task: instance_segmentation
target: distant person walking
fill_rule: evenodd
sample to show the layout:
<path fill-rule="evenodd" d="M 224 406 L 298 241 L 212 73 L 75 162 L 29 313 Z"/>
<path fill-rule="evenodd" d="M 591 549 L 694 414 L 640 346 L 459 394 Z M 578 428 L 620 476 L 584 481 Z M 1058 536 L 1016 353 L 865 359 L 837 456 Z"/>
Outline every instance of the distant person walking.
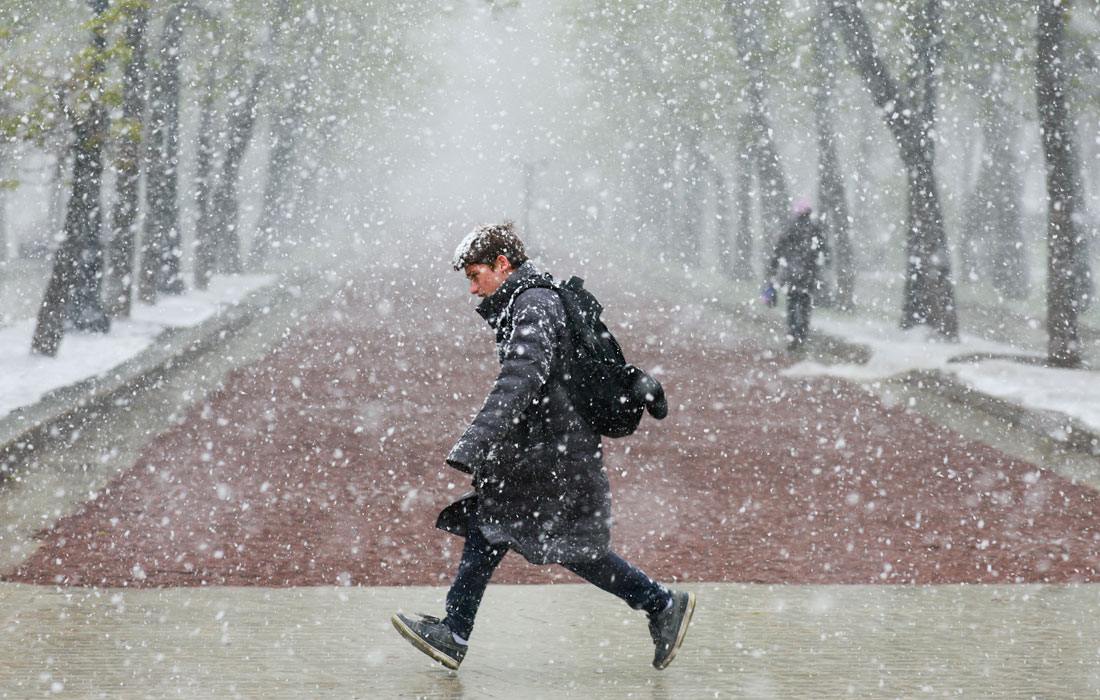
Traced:
<path fill-rule="evenodd" d="M 813 216 L 810 201 L 799 198 L 792 207 L 793 217 L 786 230 L 777 242 L 766 273 L 767 285 L 787 286 L 787 349 L 793 353 L 803 347 L 808 335 L 814 294 L 820 290 L 819 272 L 829 261 L 830 256 L 823 224 Z"/>
<path fill-rule="evenodd" d="M 556 291 L 532 284 L 543 277 L 528 260 L 511 223 L 477 227 L 456 249 L 453 268 L 466 274 L 471 293 L 483 298 L 476 310 L 495 331 L 500 372 L 480 411 L 446 458 L 447 465 L 473 476 L 474 493 L 464 496 L 441 512 L 436 526 L 465 538 L 461 560 L 446 599 L 445 618 L 397 613 L 390 619 L 397 630 L 418 649 L 450 669 L 457 669 L 465 656 L 478 608 L 493 572 L 510 549 L 537 565 L 556 563 L 647 614 L 655 651 L 652 665 L 661 670 L 671 662 L 683 640 L 695 607 L 694 593 L 669 590 L 610 550 L 610 489 L 602 461 L 601 436 L 577 413 L 566 382 L 574 354 L 564 304 Z"/>

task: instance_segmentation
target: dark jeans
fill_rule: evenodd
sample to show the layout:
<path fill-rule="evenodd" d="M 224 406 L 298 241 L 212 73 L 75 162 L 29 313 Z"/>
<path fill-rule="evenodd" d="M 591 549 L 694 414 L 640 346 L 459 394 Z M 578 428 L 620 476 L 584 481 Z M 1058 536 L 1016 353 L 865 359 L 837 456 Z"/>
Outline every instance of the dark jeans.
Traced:
<path fill-rule="evenodd" d="M 812 308 L 812 298 L 809 292 L 796 289 L 790 289 L 787 295 L 787 319 L 788 333 L 793 344 L 800 344 L 806 340 L 809 330 L 810 316 Z"/>
<path fill-rule="evenodd" d="M 472 514 L 458 571 L 446 598 L 446 623 L 452 632 L 465 639 L 469 638 L 481 600 L 492 575 L 508 550 L 507 545 L 493 545 L 487 541 L 475 524 L 475 515 Z M 600 588 L 619 597 L 631 607 L 654 614 L 664 609 L 670 599 L 670 592 L 638 569 L 611 551 L 592 561 L 563 563 L 562 566 Z"/>

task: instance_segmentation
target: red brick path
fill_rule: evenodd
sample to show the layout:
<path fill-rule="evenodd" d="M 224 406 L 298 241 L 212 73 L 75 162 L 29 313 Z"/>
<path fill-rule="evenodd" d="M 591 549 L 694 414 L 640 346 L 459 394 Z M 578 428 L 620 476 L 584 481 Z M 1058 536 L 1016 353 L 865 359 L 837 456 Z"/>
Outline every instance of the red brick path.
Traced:
<path fill-rule="evenodd" d="M 661 368 L 674 410 L 663 424 L 647 419 L 639 435 L 607 444 L 607 463 L 614 491 L 616 549 L 655 576 L 664 580 L 829 583 L 1063 582 L 1100 580 L 1096 492 L 949 432 L 901 408 L 888 408 L 855 385 L 828 379 L 806 381 L 778 377 L 782 363 L 737 325 L 702 314 L 699 309 L 646 306 L 636 296 L 603 292 L 610 319 L 629 324 L 616 332 L 639 365 Z M 464 300 L 461 278 L 405 288 L 398 298 L 388 280 L 369 283 L 322 306 L 301 335 L 290 338 L 261 362 L 230 376 L 218 392 L 146 447 L 138 463 L 79 511 L 41 534 L 42 546 L 9 581 L 111 586 L 445 584 L 453 571 L 462 542 L 431 527 L 437 511 L 468 485 L 468 477 L 442 466 L 443 456 L 483 397 L 496 370 L 489 331 Z M 561 567 L 533 567 L 510 554 L 495 582 L 541 582 L 571 578 Z"/>

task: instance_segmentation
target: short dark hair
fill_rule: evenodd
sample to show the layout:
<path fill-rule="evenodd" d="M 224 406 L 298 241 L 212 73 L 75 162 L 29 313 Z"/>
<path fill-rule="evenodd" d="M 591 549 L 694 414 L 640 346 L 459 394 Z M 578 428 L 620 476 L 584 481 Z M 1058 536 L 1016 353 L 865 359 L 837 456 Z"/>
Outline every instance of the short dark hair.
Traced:
<path fill-rule="evenodd" d="M 506 220 L 499 224 L 485 224 L 477 226 L 459 245 L 455 252 L 452 262 L 455 271 L 461 271 L 469 264 L 480 264 L 493 265 L 498 256 L 503 255 L 516 269 L 528 260 L 523 243 L 516 233 L 514 222 Z"/>

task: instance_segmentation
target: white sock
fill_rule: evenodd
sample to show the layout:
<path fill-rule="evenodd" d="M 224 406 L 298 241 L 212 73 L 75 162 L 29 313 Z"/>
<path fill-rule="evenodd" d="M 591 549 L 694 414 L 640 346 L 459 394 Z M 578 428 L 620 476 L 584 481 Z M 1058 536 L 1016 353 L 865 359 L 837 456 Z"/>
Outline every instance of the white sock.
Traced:
<path fill-rule="evenodd" d="M 460 636 L 453 632 L 452 631 L 452 636 L 455 642 L 463 646 L 468 645 L 468 641 Z"/>

